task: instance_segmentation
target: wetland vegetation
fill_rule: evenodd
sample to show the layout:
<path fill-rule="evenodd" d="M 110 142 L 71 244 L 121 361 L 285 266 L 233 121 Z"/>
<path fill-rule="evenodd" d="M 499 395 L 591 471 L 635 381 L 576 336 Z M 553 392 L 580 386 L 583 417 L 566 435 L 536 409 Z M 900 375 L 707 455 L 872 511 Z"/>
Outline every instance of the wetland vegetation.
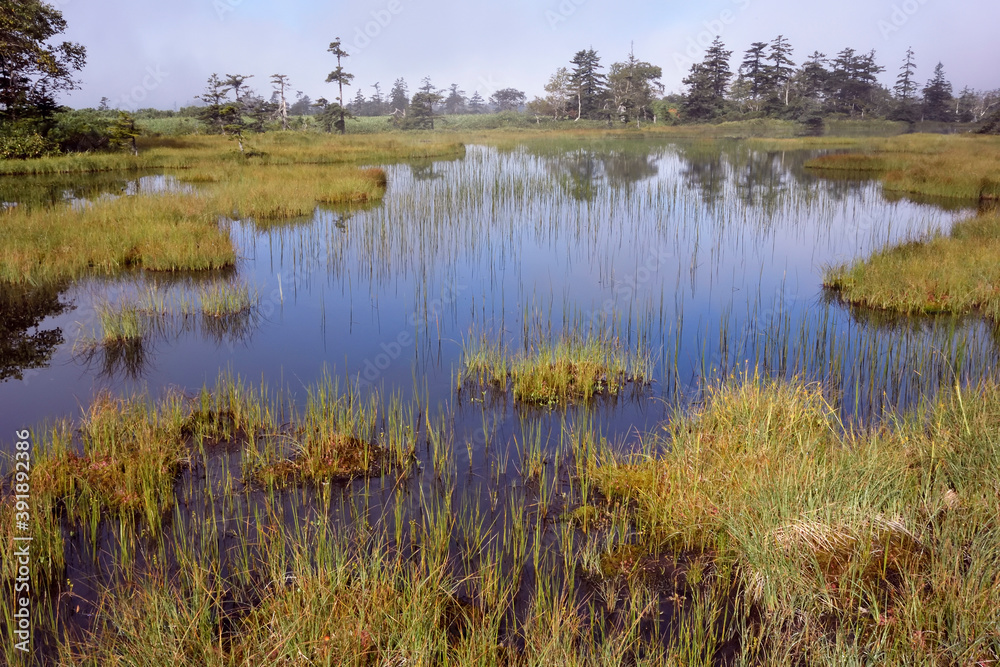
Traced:
<path fill-rule="evenodd" d="M 986 281 L 948 282 L 956 307 L 928 318 L 842 304 L 824 267 L 929 248 L 921 264 L 954 251 L 954 269 L 989 265 L 991 213 L 962 223 L 978 204 L 899 200 L 867 175 L 832 178 L 812 166 L 821 151 L 884 151 L 883 139 L 726 139 L 671 130 L 638 134 L 592 130 L 564 134 L 505 132 L 447 139 L 364 138 L 362 151 L 295 163 L 290 153 L 233 160 L 209 155 L 213 139 L 164 153 L 155 183 L 134 165 L 54 203 L 46 176 L 3 216 L 55 237 L 38 252 L 75 259 L 63 264 L 5 254 L 5 308 L 22 319 L 10 321 L 9 349 L 34 347 L 82 377 L 80 411 L 41 412 L 32 434 L 32 581 L 46 591 L 33 608 L 37 660 L 83 665 L 165 662 L 176 664 L 842 664 L 849 661 L 975 663 L 998 655 L 992 611 L 999 602 L 995 558 L 998 405 L 997 342 Z M 154 220 L 170 225 L 199 224 L 228 248 L 230 260 L 196 273 L 180 259 L 164 272 Z M 132 260 L 97 255 L 84 263 L 68 249 L 88 249 L 87 234 L 124 212 L 135 214 Z M 35 380 L 59 369 L 43 359 L 18 366 L 28 395 L 47 391 Z M 915 138 L 899 145 L 965 150 L 965 138 Z M 880 278 L 894 290 L 920 292 L 897 265 Z M 44 318 L 75 334 L 40 339 Z M 4 586 L 10 586 L 16 565 L 12 550 L 4 550 Z M 953 240 L 970 242 L 977 254 L 935 248 Z M 18 530 L 7 513 L 0 528 L 8 545 Z M 261 365 L 261 350 L 272 350 L 278 365 Z M 121 241 L 120 223 L 99 233 Z M 28 245 L 28 232 L 3 242 Z"/>
<path fill-rule="evenodd" d="M 336 100 L 296 94 L 287 74 L 273 74 L 270 100 L 250 89 L 248 74 L 210 75 L 197 105 L 171 111 L 133 108 L 169 76 L 151 67 L 132 94 L 90 110 L 59 107 L 58 95 L 78 88 L 87 48 L 55 39 L 67 29 L 61 8 L 33 0 L 0 2 L 0 500 L 0 660 L 12 665 L 782 665 L 991 665 L 1000 662 L 1000 258 L 1000 145 L 996 133 L 1000 91 L 965 88 L 955 94 L 940 62 L 923 89 L 909 48 L 890 92 L 874 51 L 816 52 L 796 66 L 787 37 L 752 43 L 738 62 L 714 29 L 699 35 L 704 57 L 687 50 L 683 93 L 665 93 L 662 67 L 629 53 L 604 71 L 597 51 L 583 48 L 549 77 L 543 98 L 489 82 L 489 99 L 424 79 L 412 96 L 403 77 L 387 92 L 343 98 L 373 30 L 404 31 L 400 2 L 389 2 L 351 43 L 330 42 Z M 581 3 L 563 3 L 546 17 L 553 30 Z M 747 6 L 736 1 L 711 24 L 728 25 Z M 220 21 L 240 2 L 214 3 Z M 297 16 L 293 2 L 271 31 Z"/>

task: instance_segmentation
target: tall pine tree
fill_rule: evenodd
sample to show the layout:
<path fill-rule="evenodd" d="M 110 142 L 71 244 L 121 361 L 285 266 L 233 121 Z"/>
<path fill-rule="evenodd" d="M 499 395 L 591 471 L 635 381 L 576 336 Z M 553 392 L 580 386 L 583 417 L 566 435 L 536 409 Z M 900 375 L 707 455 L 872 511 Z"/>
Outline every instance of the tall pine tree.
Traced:
<path fill-rule="evenodd" d="M 600 118 L 607 94 L 607 77 L 599 71 L 602 67 L 597 52 L 591 48 L 577 52 L 571 62 L 574 66 L 570 76 L 570 80 L 576 96 L 577 108 L 577 121 L 581 118 Z"/>
<path fill-rule="evenodd" d="M 409 105 L 409 99 L 408 86 L 403 78 L 397 78 L 394 83 L 389 95 L 390 114 L 398 112 L 404 115 Z"/>
<path fill-rule="evenodd" d="M 334 82 L 338 84 L 339 90 L 339 96 L 338 100 L 340 108 L 340 117 L 335 126 L 341 134 L 346 134 L 346 125 L 345 121 L 346 111 L 344 107 L 343 92 L 344 84 L 349 85 L 355 76 L 346 72 L 342 66 L 342 59 L 348 57 L 350 54 L 341 47 L 341 41 L 338 36 L 329 46 L 328 51 L 337 58 L 337 67 L 327 76 L 326 83 Z"/>
<path fill-rule="evenodd" d="M 702 62 L 693 65 L 689 75 L 682 82 L 688 86 L 688 93 L 681 107 L 681 113 L 686 119 L 697 121 L 706 121 L 714 119 L 723 113 L 726 107 L 725 95 L 732 75 L 729 64 L 732 52 L 728 50 L 717 36 L 708 49 Z"/>
<path fill-rule="evenodd" d="M 915 97 L 917 90 L 917 85 L 914 79 L 916 65 L 914 61 L 914 53 L 912 49 L 908 47 L 903 64 L 900 68 L 900 72 L 894 87 L 894 92 L 899 100 L 911 100 Z"/>
<path fill-rule="evenodd" d="M 789 101 L 791 80 L 794 73 L 795 64 L 790 57 L 793 51 L 788 41 L 783 35 L 780 35 L 770 43 L 770 52 L 767 58 L 768 64 L 768 80 L 772 94 L 782 100 L 784 105 L 788 107 Z"/>
<path fill-rule="evenodd" d="M 754 42 L 744 54 L 744 58 L 739 68 L 739 77 L 747 83 L 750 96 L 757 99 L 765 94 L 769 86 L 768 71 L 765 52 L 768 43 L 762 42 Z"/>
<path fill-rule="evenodd" d="M 904 121 L 912 123 L 919 120 L 920 114 L 919 104 L 916 100 L 917 86 L 915 79 L 915 68 L 914 53 L 912 48 L 908 48 L 893 90 L 896 98 L 895 106 L 889 115 L 890 120 Z"/>
<path fill-rule="evenodd" d="M 934 76 L 923 89 L 923 115 L 926 120 L 942 122 L 949 122 L 953 120 L 952 105 L 953 99 L 952 85 L 945 77 L 943 64 L 939 62 L 934 69 Z"/>

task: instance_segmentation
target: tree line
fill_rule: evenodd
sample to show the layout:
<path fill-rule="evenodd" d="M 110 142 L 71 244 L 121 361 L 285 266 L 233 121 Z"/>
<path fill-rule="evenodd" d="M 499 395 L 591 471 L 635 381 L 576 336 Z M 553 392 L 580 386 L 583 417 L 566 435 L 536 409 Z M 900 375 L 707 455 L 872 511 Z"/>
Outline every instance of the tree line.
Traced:
<path fill-rule="evenodd" d="M 345 103 L 344 90 L 355 78 L 344 66 L 349 55 L 337 37 L 327 50 L 337 60 L 325 83 L 336 85 L 336 98 L 312 100 L 299 90 L 292 101 L 289 75 L 272 74 L 268 97 L 252 90 L 248 74 L 211 74 L 197 106 L 180 112 L 199 119 L 206 130 L 232 136 L 242 151 L 244 133 L 316 125 L 328 132 L 345 132 L 348 119 L 364 116 L 388 116 L 388 123 L 403 129 L 433 129 L 439 115 L 517 112 L 554 121 L 602 120 L 609 124 L 712 122 L 764 117 L 796 120 L 821 131 L 824 118 L 832 114 L 860 118 L 882 118 L 913 123 L 920 121 L 982 123 L 985 128 L 1000 128 L 1000 89 L 982 92 L 967 87 L 956 93 L 940 62 L 925 84 L 918 80 L 916 54 L 909 48 L 895 71 L 895 83 L 890 89 L 879 82 L 886 68 L 877 61 L 875 52 L 845 48 L 831 57 L 816 51 L 797 64 L 793 45 L 781 34 L 769 41 L 754 42 L 737 58 L 718 37 L 708 46 L 701 61 L 693 64 L 683 80 L 684 91 L 665 95 L 661 68 L 636 56 L 634 50 L 606 68 L 594 48 L 581 49 L 547 78 L 544 95 L 529 100 L 523 91 L 510 87 L 469 96 L 454 83 L 442 90 L 426 76 L 412 95 L 405 80 L 399 77 L 385 94 L 379 82 L 360 89 Z M 99 109 L 74 111 L 56 104 L 57 94 L 80 87 L 76 75 L 86 62 L 86 48 L 76 43 L 54 41 L 67 27 L 60 11 L 43 0 L 0 0 L 5 17 L 0 29 L 0 157 L 35 157 L 49 152 L 119 147 L 135 150 L 136 118 L 172 114 L 148 109 L 135 113 L 111 110 L 105 97 Z"/>
<path fill-rule="evenodd" d="M 875 51 L 862 52 L 846 47 L 831 58 L 820 52 L 814 52 L 798 66 L 793 59 L 793 48 L 785 37 L 780 35 L 769 42 L 754 42 L 742 55 L 734 72 L 731 52 L 718 37 L 708 47 L 702 61 L 693 65 L 683 82 L 687 89 L 685 94 L 675 99 L 680 119 L 699 122 L 738 117 L 774 117 L 805 121 L 826 114 L 841 114 L 853 117 L 876 117 L 909 122 L 927 121 L 972 123 L 981 121 L 1000 106 L 1000 90 L 980 91 L 965 87 L 956 95 L 940 61 L 934 68 L 932 76 L 922 87 L 918 81 L 914 51 L 910 47 L 898 68 L 895 85 L 890 89 L 879 83 L 878 76 L 887 70 L 876 59 Z"/>

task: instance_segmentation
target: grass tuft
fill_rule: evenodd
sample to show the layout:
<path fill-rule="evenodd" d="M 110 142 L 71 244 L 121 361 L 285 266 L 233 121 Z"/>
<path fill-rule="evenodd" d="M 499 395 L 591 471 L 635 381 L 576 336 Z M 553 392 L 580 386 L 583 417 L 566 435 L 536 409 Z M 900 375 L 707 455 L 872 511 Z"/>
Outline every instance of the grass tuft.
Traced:
<path fill-rule="evenodd" d="M 540 341 L 526 351 L 512 354 L 498 341 L 494 341 L 484 335 L 463 350 L 464 368 L 462 380 L 500 391 L 511 390 L 516 401 L 541 406 L 552 406 L 575 402 L 586 402 L 597 396 L 618 396 L 631 383 L 644 384 L 649 378 L 649 356 L 645 349 L 625 350 L 620 340 L 602 337 L 583 338 L 569 335 L 556 341 Z"/>
<path fill-rule="evenodd" d="M 199 288 L 200 309 L 205 316 L 217 318 L 246 312 L 255 307 L 259 299 L 258 294 L 246 285 L 217 282 Z"/>

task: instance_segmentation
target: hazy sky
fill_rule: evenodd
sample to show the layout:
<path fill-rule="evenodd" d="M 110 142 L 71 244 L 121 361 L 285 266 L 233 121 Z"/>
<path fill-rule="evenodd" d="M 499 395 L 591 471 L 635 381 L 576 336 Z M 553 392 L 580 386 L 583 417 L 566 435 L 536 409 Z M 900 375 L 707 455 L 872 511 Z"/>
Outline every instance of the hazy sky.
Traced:
<path fill-rule="evenodd" d="M 816 50 L 832 55 L 847 46 L 863 51 L 876 49 L 878 62 L 887 68 L 882 80 L 891 85 L 908 45 L 915 49 L 920 84 L 928 79 L 939 60 L 957 91 L 966 85 L 982 89 L 1000 87 L 999 1 L 995 0 L 849 0 L 814 2 L 787 0 L 713 0 L 706 2 L 619 0 L 509 0 L 497 3 L 420 0 L 292 0 L 280 3 L 261 0 L 177 0 L 154 2 L 123 0 L 50 0 L 68 20 L 66 38 L 86 45 L 88 63 L 81 76 L 82 88 L 61 100 L 74 107 L 96 106 L 103 95 L 119 108 L 172 107 L 193 103 L 210 74 L 253 74 L 252 87 L 269 95 L 271 73 L 289 74 L 293 88 L 313 97 L 335 98 L 334 86 L 324 81 L 335 62 L 325 49 L 339 35 L 352 55 L 344 66 L 357 77 L 344 98 L 353 97 L 359 85 L 368 96 L 377 81 L 386 93 L 398 76 L 406 79 L 412 93 L 426 75 L 441 89 L 454 82 L 470 96 L 476 89 L 486 98 L 497 88 L 514 87 L 538 96 L 549 75 L 582 48 L 596 48 L 605 67 L 626 56 L 632 42 L 637 57 L 661 66 L 667 91 L 682 91 L 681 81 L 693 59 L 700 60 L 705 46 L 718 33 L 737 59 L 752 41 L 769 41 L 781 33 L 792 42 L 796 64 Z"/>

